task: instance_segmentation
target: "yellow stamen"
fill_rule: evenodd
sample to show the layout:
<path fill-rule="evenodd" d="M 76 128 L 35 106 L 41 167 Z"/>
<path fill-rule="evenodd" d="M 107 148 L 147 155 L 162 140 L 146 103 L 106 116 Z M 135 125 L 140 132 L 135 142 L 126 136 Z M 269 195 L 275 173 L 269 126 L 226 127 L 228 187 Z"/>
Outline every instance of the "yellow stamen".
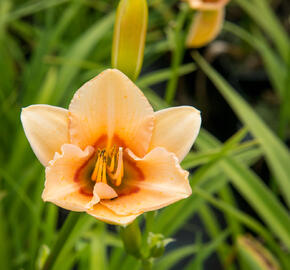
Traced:
<path fill-rule="evenodd" d="M 115 185 L 118 186 L 120 185 L 122 180 L 123 174 L 123 151 L 122 147 L 119 147 L 118 158 L 117 168 L 115 173 L 113 177 L 116 180 Z"/>
<path fill-rule="evenodd" d="M 103 163 L 102 170 L 103 174 L 102 175 L 101 182 L 105 183 L 106 184 L 107 184 L 106 175 L 106 166 L 107 168 L 106 160 L 106 156 L 104 152 Z"/>
<path fill-rule="evenodd" d="M 100 155 L 100 150 L 98 150 L 97 155 L 97 162 L 96 162 L 94 170 L 91 176 L 91 180 L 96 181 L 98 173 L 99 166 L 100 162 L 100 157 L 99 159 Z"/>
<path fill-rule="evenodd" d="M 96 182 L 102 182 L 103 168 L 103 151 L 102 151 L 99 158 L 100 162 L 98 166 L 99 167 L 98 170 Z"/>
<path fill-rule="evenodd" d="M 114 171 L 115 167 L 116 151 L 116 146 L 113 146 L 112 150 L 110 154 L 111 161 L 110 162 L 109 171 L 112 173 Z"/>
<path fill-rule="evenodd" d="M 109 151 L 105 150 L 99 151 L 101 150 L 98 150 L 97 154 L 95 167 L 91 176 L 91 180 L 93 181 L 107 183 L 107 175 L 108 173 L 110 179 L 113 180 L 113 184 L 117 186 L 121 184 L 124 173 L 123 162 L 123 148 L 121 147 L 117 150 L 116 146 L 113 146 Z"/>

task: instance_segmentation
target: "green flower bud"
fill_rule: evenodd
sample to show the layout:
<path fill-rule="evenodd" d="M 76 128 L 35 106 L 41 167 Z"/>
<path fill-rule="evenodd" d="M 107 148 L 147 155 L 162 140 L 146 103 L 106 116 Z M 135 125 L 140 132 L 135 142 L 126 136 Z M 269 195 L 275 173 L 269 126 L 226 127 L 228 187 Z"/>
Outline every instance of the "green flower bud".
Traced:
<path fill-rule="evenodd" d="M 148 19 L 148 8 L 146 0 L 120 0 L 117 12 L 114 30 L 112 53 L 112 66 L 118 69 L 127 75 L 131 79 L 135 81 L 140 73 L 144 56 L 144 48 L 146 39 L 146 35 Z"/>
<path fill-rule="evenodd" d="M 45 263 L 47 258 L 50 253 L 50 250 L 48 246 L 46 245 L 42 245 L 39 250 L 38 255 L 36 262 L 36 269 L 43 269 L 44 263 Z"/>
<path fill-rule="evenodd" d="M 174 240 L 170 238 L 166 238 L 161 234 L 155 234 L 150 232 L 147 241 L 148 239 L 149 253 L 149 257 L 160 257 L 164 254 L 166 245 L 173 241 Z"/>

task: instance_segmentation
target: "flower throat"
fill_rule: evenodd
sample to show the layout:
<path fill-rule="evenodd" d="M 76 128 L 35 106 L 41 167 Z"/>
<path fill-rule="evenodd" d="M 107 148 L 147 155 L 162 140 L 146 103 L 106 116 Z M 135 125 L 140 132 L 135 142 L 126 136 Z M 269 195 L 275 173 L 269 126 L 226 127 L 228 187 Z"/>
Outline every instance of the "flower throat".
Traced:
<path fill-rule="evenodd" d="M 122 146 L 117 148 L 114 144 L 114 146 L 109 149 L 110 150 L 103 149 L 99 149 L 97 150 L 95 167 L 91 175 L 91 180 L 97 182 L 102 182 L 107 184 L 107 177 L 109 178 L 110 182 L 116 186 L 120 186 L 124 174 L 123 155 L 123 150 Z"/>

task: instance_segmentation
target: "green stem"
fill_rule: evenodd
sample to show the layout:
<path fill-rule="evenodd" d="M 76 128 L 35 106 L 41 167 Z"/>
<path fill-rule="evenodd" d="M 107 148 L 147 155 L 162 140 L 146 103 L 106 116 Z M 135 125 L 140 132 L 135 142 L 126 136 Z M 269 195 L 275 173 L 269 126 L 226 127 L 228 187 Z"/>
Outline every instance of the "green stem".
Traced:
<path fill-rule="evenodd" d="M 127 253 L 130 254 L 138 259 L 142 259 L 142 250 L 141 252 L 142 244 L 142 234 L 139 225 L 138 220 L 135 220 L 134 222 L 125 227 L 121 227 L 120 230 L 120 235 L 123 242 L 124 247 Z"/>
<path fill-rule="evenodd" d="M 176 26 L 174 33 L 173 50 L 173 56 L 171 66 L 171 76 L 169 82 L 168 82 L 165 94 L 165 99 L 168 104 L 172 104 L 176 93 L 178 82 L 179 75 L 178 72 L 179 66 L 181 65 L 183 57 L 184 57 L 185 47 L 184 48 L 186 34 L 182 29 L 185 23 L 187 16 L 189 12 L 189 8 L 186 4 L 181 11 L 177 19 Z"/>
<path fill-rule="evenodd" d="M 142 259 L 142 270 L 150 270 L 154 267 L 153 266 L 152 260 L 148 259 L 144 259 L 143 261 Z"/>
<path fill-rule="evenodd" d="M 53 268 L 53 266 L 57 259 L 60 252 L 66 241 L 66 240 L 74 228 L 76 224 L 81 216 L 81 214 L 77 212 L 70 212 L 59 234 L 56 242 L 52 249 L 52 250 L 49 256 L 46 261 L 45 266 L 44 264 L 43 270 L 49 270 Z"/>
<path fill-rule="evenodd" d="M 144 237 L 146 240 L 149 234 L 149 232 L 153 232 L 154 224 L 155 215 L 155 211 L 150 211 L 152 212 L 148 212 L 145 214 L 145 218 L 146 224 L 144 233 Z"/>
<path fill-rule="evenodd" d="M 278 130 L 278 134 L 281 139 L 284 140 L 286 139 L 286 133 L 288 125 L 289 125 L 290 111 L 289 107 L 290 107 L 290 60 L 290 53 L 289 53 L 287 65 L 287 74 L 286 79 L 284 85 L 285 85 L 284 94 L 282 98 L 282 103 L 280 109 L 279 123 Z M 289 45 L 289 52 L 290 50 L 290 43 Z"/>

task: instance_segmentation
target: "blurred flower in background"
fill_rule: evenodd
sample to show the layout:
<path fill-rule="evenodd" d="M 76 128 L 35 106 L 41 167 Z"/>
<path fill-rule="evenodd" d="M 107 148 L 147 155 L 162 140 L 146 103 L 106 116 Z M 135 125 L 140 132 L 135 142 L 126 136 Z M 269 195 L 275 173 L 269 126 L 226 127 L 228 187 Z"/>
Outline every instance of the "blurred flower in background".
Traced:
<path fill-rule="evenodd" d="M 193 18 L 187 38 L 186 43 L 187 47 L 192 48 L 198 48 L 206 45 L 210 42 L 217 37 L 222 27 L 224 21 L 225 11 L 225 6 L 230 0 L 188 0 L 190 7 L 196 11 Z"/>

